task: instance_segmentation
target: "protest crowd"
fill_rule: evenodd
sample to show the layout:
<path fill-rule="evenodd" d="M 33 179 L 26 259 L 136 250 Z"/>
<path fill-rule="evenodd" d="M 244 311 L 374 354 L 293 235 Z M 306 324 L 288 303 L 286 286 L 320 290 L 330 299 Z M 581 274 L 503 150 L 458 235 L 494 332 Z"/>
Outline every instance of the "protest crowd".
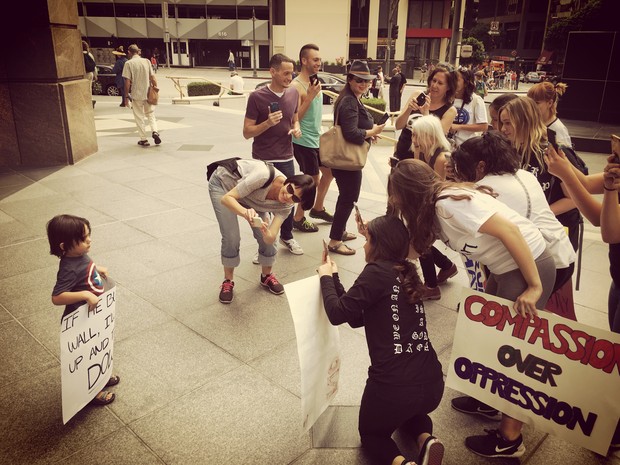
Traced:
<path fill-rule="evenodd" d="M 253 262 L 261 267 L 256 283 L 275 296 L 286 292 L 277 275 L 278 244 L 295 256 L 305 253 L 295 235 L 317 233 L 319 221 L 331 225 L 322 260 L 317 266 L 324 308 L 330 324 L 364 328 L 371 362 L 359 412 L 359 432 L 363 449 L 377 465 L 441 465 L 445 453 L 440 431 L 434 430 L 431 414 L 441 404 L 445 379 L 426 324 L 425 301 L 442 299 L 441 286 L 459 273 L 460 264 L 479 276 L 475 290 L 513 303 L 491 326 L 513 325 L 521 340 L 532 327 L 543 332 L 540 316 L 548 312 L 570 321 L 577 321 L 572 292 L 583 217 L 599 228 L 603 241 L 609 244 L 609 261 L 612 283 L 609 293 L 609 331 L 620 334 L 620 140 L 616 140 L 603 172 L 590 174 L 575 150 L 568 129 L 557 116 L 557 101 L 568 88 L 562 83 L 541 82 L 531 87 L 524 97 L 509 92 L 497 97 L 486 114 L 482 76 L 467 69 L 438 65 L 424 71 L 427 87 L 417 89 L 401 106 L 402 79 L 395 68 L 389 90 L 390 109 L 398 112 L 393 125 L 399 133 L 390 165 L 385 213 L 372 219 L 358 209 L 364 164 L 373 144 L 380 140 L 387 123 L 363 105 L 362 100 L 378 77 L 363 59 L 350 62 L 345 86 L 334 102 L 334 129 L 321 130 L 323 93 L 316 75 L 322 65 L 319 46 L 307 43 L 299 51 L 299 71 L 293 59 L 276 53 L 269 62 L 271 82 L 249 94 L 241 134 L 252 141 L 251 157 L 223 159 L 209 165 L 207 172 L 209 193 L 221 235 L 222 280 L 218 282 L 219 302 L 229 305 L 235 300 L 235 269 L 240 265 L 241 228 L 251 228 L 257 247 Z M 91 226 L 86 218 L 61 214 L 50 220 L 47 227 L 51 253 L 61 259 L 51 301 L 65 307 L 64 319 L 85 302 L 91 312 L 114 285 L 106 270 L 89 259 Z M 459 414 L 477 415 L 500 422 L 483 434 L 464 434 L 465 445 L 472 453 L 491 458 L 518 458 L 525 453 L 521 420 L 469 395 L 452 399 L 451 405 Z M 148 89 L 158 88 L 154 70 L 134 43 L 118 72 L 124 81 L 121 105 L 132 107 L 142 147 L 148 146 L 145 118 L 155 144 L 162 143 Z M 584 342 L 556 325 L 555 334 L 564 343 L 566 358 L 571 337 L 577 346 L 575 358 L 604 372 L 618 370 L 618 354 L 595 338 Z M 363 237 L 366 264 L 348 290 L 340 282 L 337 255 L 349 256 L 359 252 L 346 243 Z M 547 396 L 523 386 L 519 388 L 529 409 L 557 420 L 563 411 Z M 457 375 L 465 379 L 488 379 L 496 391 L 503 388 L 496 372 L 461 358 Z M 111 375 L 91 401 L 106 406 L 117 398 L 108 388 L 119 384 L 121 376 Z M 397 429 L 413 438 L 419 455 L 406 456 L 392 436 Z M 552 383 L 559 368 L 543 361 L 537 379 Z M 325 196 L 334 180 L 339 194 L 332 213 L 325 206 Z M 436 240 L 464 257 L 459 265 L 439 251 Z M 584 413 L 562 423 L 592 428 Z M 471 320 L 493 319 L 495 313 L 468 313 Z M 508 89 L 508 75 L 503 75 L 490 87 Z M 620 428 L 616 427 L 610 447 L 620 447 Z M 378 95 L 383 95 L 383 82 L 391 82 L 380 73 Z M 517 356 L 515 350 L 502 349 L 506 360 Z M 352 214 L 357 230 L 346 230 Z M 603 194 L 601 203 L 592 194 Z"/>

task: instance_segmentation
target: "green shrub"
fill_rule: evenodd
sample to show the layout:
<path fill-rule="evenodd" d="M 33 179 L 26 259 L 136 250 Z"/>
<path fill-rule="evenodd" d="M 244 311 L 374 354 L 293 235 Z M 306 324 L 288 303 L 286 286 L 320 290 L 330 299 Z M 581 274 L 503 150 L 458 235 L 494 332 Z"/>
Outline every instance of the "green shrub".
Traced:
<path fill-rule="evenodd" d="M 220 83 L 200 82 L 190 82 L 187 87 L 188 96 L 197 96 L 214 95 L 218 95 L 221 90 Z"/>
<path fill-rule="evenodd" d="M 369 111 L 369 112 L 374 118 L 375 123 L 377 123 L 383 114 L 386 110 L 386 103 L 383 99 L 375 98 L 362 98 L 361 101 L 364 105 L 375 108 L 381 112 Z"/>

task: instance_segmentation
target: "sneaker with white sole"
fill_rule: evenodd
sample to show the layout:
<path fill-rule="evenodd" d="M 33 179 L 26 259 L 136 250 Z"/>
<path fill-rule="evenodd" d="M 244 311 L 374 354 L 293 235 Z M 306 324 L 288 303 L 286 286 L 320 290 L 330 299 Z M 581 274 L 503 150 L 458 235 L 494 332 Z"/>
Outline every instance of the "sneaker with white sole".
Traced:
<path fill-rule="evenodd" d="M 444 453 L 444 446 L 439 439 L 431 435 L 427 438 L 422 447 L 420 451 L 417 464 L 420 465 L 441 465 L 443 459 Z"/>
<path fill-rule="evenodd" d="M 284 293 L 284 289 L 283 285 L 279 282 L 273 273 L 271 273 L 265 276 L 261 274 L 260 281 L 261 285 L 269 289 L 270 292 L 277 295 Z"/>
<path fill-rule="evenodd" d="M 230 304 L 233 300 L 233 294 L 234 282 L 226 278 L 223 282 L 220 287 L 219 301 L 224 304 Z"/>
<path fill-rule="evenodd" d="M 452 399 L 451 404 L 454 409 L 463 413 L 482 416 L 492 420 L 502 420 L 499 411 L 469 396 L 463 396 Z"/>
<path fill-rule="evenodd" d="M 280 238 L 279 242 L 286 247 L 287 247 L 290 252 L 295 255 L 301 255 L 304 253 L 303 250 L 299 244 L 294 238 L 287 240 Z"/>
<path fill-rule="evenodd" d="M 257 251 L 253 258 L 252 263 L 256 265 L 258 265 L 260 263 L 259 260 L 259 254 Z"/>
<path fill-rule="evenodd" d="M 520 457 L 524 454 L 526 449 L 523 443 L 523 439 L 521 434 L 515 441 L 507 441 L 502 435 L 498 429 L 485 429 L 486 435 L 472 436 L 466 438 L 465 444 L 468 449 L 478 455 L 491 458 L 498 457 L 516 458 Z"/>

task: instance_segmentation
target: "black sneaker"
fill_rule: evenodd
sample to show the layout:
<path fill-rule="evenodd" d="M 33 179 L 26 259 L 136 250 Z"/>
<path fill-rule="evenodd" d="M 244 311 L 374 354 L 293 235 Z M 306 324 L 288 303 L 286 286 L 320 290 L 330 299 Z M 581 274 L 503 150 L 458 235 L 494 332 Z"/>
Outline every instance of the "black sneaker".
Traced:
<path fill-rule="evenodd" d="M 422 447 L 419 454 L 417 465 L 441 465 L 444 453 L 444 447 L 442 443 L 435 437 L 431 435 L 427 438 Z"/>
<path fill-rule="evenodd" d="M 320 219 L 326 222 L 331 223 L 333 222 L 334 218 L 329 212 L 327 212 L 325 208 L 323 210 L 319 211 L 312 209 L 310 210 L 309 215 L 311 218 Z"/>
<path fill-rule="evenodd" d="M 278 295 L 284 293 L 283 285 L 279 283 L 277 279 L 273 273 L 266 276 L 261 276 L 260 281 L 261 285 L 268 288 L 271 293 Z"/>
<path fill-rule="evenodd" d="M 302 232 L 318 232 L 319 228 L 313 223 L 309 221 L 304 217 L 299 221 L 293 220 L 293 227 L 298 230 Z"/>
<path fill-rule="evenodd" d="M 152 132 L 152 136 L 156 145 L 159 145 L 161 143 L 161 139 L 159 133 L 157 132 Z"/>
<path fill-rule="evenodd" d="M 494 420 L 501 420 L 501 415 L 497 410 L 469 396 L 464 396 L 452 399 L 451 404 L 454 409 L 461 412 L 473 415 L 479 415 Z"/>
<path fill-rule="evenodd" d="M 521 457 L 526 451 L 521 434 L 515 441 L 509 441 L 503 438 L 499 430 L 493 429 L 489 430 L 485 429 L 488 435 L 472 436 L 466 438 L 465 444 L 468 449 L 478 455 L 491 458 L 496 457 Z"/>
<path fill-rule="evenodd" d="M 227 279 L 223 281 L 223 282 L 220 288 L 219 301 L 224 304 L 230 304 L 233 300 L 233 294 L 234 282 Z"/>

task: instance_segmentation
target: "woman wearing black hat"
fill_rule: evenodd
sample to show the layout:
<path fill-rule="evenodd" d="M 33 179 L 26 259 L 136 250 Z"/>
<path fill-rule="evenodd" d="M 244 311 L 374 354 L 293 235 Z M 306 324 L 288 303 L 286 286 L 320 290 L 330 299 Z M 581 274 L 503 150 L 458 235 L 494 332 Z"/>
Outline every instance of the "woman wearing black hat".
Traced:
<path fill-rule="evenodd" d="M 118 88 L 122 99 L 120 106 L 123 107 L 127 106 L 127 99 L 125 94 L 125 90 L 124 79 L 122 76 L 123 69 L 125 64 L 128 60 L 125 52 L 123 46 L 119 46 L 117 49 L 112 52 L 116 57 L 116 61 L 112 71 L 116 75 L 115 80 L 116 87 Z"/>
<path fill-rule="evenodd" d="M 368 91 L 368 86 L 377 75 L 371 75 L 366 61 L 354 60 L 351 64 L 347 78 L 347 82 L 334 104 L 334 120 L 341 128 L 344 139 L 351 143 L 359 145 L 373 142 L 382 131 L 385 125 L 374 124 L 374 120 L 360 101 L 361 97 Z M 346 224 L 353 209 L 353 205 L 358 199 L 361 187 L 362 171 L 358 170 L 353 171 L 331 168 L 339 190 L 334 217 L 330 232 L 329 251 L 344 255 L 355 255 L 355 250 L 348 247 L 344 242 L 357 238 L 354 234 L 346 232 Z"/>

